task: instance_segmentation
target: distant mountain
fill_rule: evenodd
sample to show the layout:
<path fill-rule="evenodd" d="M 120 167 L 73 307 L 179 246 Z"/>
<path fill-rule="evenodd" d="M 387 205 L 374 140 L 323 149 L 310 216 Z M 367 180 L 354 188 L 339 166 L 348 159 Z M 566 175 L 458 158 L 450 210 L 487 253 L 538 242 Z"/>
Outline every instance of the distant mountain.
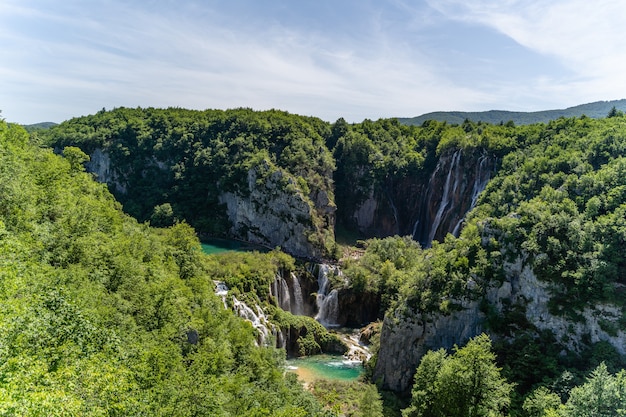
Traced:
<path fill-rule="evenodd" d="M 54 122 L 41 122 L 35 124 L 23 125 L 24 128 L 29 132 L 31 132 L 37 130 L 41 130 L 50 128 L 58 124 Z"/>
<path fill-rule="evenodd" d="M 622 111 L 626 111 L 626 98 L 621 100 L 605 101 L 600 101 L 576 106 L 563 109 L 532 112 L 518 112 L 498 110 L 494 110 L 479 112 L 463 112 L 459 111 L 437 112 L 428 113 L 412 118 L 397 118 L 401 123 L 407 125 L 421 125 L 424 121 L 429 120 L 445 121 L 451 124 L 461 124 L 467 119 L 476 122 L 481 121 L 496 124 L 505 123 L 512 121 L 518 125 L 524 125 L 536 123 L 546 123 L 552 120 L 562 117 L 568 118 L 573 117 L 578 117 L 585 115 L 591 118 L 601 118 L 606 117 L 613 107 Z"/>

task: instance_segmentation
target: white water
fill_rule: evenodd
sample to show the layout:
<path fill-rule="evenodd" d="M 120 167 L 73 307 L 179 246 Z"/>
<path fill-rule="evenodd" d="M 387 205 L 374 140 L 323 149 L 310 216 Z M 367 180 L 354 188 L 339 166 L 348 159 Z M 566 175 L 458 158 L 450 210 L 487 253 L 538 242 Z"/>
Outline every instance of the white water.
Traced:
<path fill-rule="evenodd" d="M 291 310 L 292 314 L 299 315 L 304 315 L 304 299 L 301 286 L 298 278 L 296 274 L 292 272 L 291 275 L 293 286 L 293 305 L 291 306 Z"/>
<path fill-rule="evenodd" d="M 238 315 L 251 323 L 253 327 L 257 330 L 258 335 L 257 340 L 257 344 L 261 346 L 266 346 L 271 342 L 270 334 L 272 334 L 269 328 L 271 325 L 261 308 L 257 304 L 256 308 L 256 312 L 244 302 L 239 300 L 233 295 L 233 306 Z"/>
<path fill-rule="evenodd" d="M 335 289 L 330 290 L 331 283 L 329 279 L 329 273 L 340 274 L 340 270 L 324 263 L 318 266 L 318 289 L 316 301 L 318 312 L 314 318 L 326 327 L 338 327 L 339 306 L 338 301 L 338 291 Z"/>
<path fill-rule="evenodd" d="M 305 315 L 304 299 L 300 281 L 296 274 L 292 272 L 290 275 L 291 287 L 286 279 L 282 278 L 282 274 L 277 274 L 275 279 L 270 288 L 270 294 L 276 298 L 280 308 L 295 315 Z"/>
<path fill-rule="evenodd" d="M 473 186 L 471 204 L 468 212 L 475 207 L 479 196 L 481 192 L 485 189 L 488 182 L 490 178 L 489 172 L 484 170 L 484 168 L 488 160 L 487 154 L 483 154 L 479 159 L 477 167 L 477 171 L 475 177 L 476 179 Z"/>
<path fill-rule="evenodd" d="M 283 344 L 282 336 L 269 321 L 260 306 L 256 305 L 256 312 L 244 302 L 239 300 L 234 295 L 232 298 L 234 311 L 238 314 L 237 315 L 250 322 L 257 332 L 257 337 L 256 344 L 262 346 L 267 346 L 271 344 L 273 339 L 268 336 L 273 335 L 279 343 L 278 347 L 283 347 L 279 344 Z M 224 303 L 224 307 L 228 308 L 226 300 L 229 290 L 225 283 L 220 281 L 214 281 L 215 285 L 216 285 L 215 294 L 221 297 Z"/>
<path fill-rule="evenodd" d="M 476 205 L 480 194 L 486 187 L 490 179 L 490 172 L 485 168 L 488 162 L 488 157 L 486 153 L 483 153 L 478 160 L 475 173 L 470 205 L 466 212 L 469 213 Z M 458 237 L 462 225 L 466 217 L 462 217 L 457 223 L 452 231 L 453 235 Z"/>
<path fill-rule="evenodd" d="M 442 194 L 442 199 L 430 229 L 428 240 L 429 244 L 434 240 L 434 237 L 441 223 L 443 215 L 450 202 L 450 196 L 454 194 L 458 187 L 459 179 L 457 174 L 458 164 L 461 154 L 461 150 L 457 150 L 453 155 Z M 452 188 L 452 192 L 450 192 L 451 184 L 453 176 L 454 172 L 454 182 Z M 437 169 L 433 175 L 436 175 Z"/>

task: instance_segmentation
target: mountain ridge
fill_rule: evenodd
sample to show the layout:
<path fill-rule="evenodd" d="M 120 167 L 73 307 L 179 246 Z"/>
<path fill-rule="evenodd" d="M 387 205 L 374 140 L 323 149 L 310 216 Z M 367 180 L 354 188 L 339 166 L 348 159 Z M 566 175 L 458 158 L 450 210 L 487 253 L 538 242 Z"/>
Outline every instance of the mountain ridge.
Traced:
<path fill-rule="evenodd" d="M 418 126 L 428 120 L 434 120 L 451 124 L 462 124 L 466 119 L 475 122 L 485 122 L 493 124 L 504 124 L 510 121 L 518 125 L 524 125 L 538 123 L 545 123 L 563 117 L 567 118 L 574 117 L 586 116 L 594 119 L 606 117 L 613 107 L 617 110 L 622 111 L 626 111 L 626 99 L 619 99 L 621 100 L 600 101 L 578 105 L 562 109 L 558 109 L 530 112 L 513 111 L 503 110 L 493 110 L 477 112 L 453 111 L 439 111 L 426 113 L 419 116 L 408 118 L 397 118 L 400 123 L 407 125 L 413 125 Z"/>

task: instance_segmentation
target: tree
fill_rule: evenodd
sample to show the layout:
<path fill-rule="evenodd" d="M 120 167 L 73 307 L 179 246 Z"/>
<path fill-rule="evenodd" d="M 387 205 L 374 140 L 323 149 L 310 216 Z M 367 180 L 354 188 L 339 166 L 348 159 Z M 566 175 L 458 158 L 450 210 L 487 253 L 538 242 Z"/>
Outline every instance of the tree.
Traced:
<path fill-rule="evenodd" d="M 533 391 L 525 400 L 522 407 L 527 417 L 548 417 L 552 415 L 557 415 L 557 410 L 559 410 L 561 406 L 561 401 L 559 396 L 544 387 L 540 387 Z"/>
<path fill-rule="evenodd" d="M 618 117 L 620 117 L 624 115 L 624 112 L 620 111 L 622 110 L 617 110 L 615 106 L 613 106 L 607 115 L 607 118 Z"/>
<path fill-rule="evenodd" d="M 360 399 L 359 408 L 360 416 L 367 417 L 383 417 L 383 406 L 381 398 L 375 385 L 366 386 Z"/>
<path fill-rule="evenodd" d="M 622 371 L 615 376 L 610 374 L 605 363 L 601 363 L 591 374 L 586 383 L 571 390 L 570 397 L 566 403 L 564 417 L 603 417 L 626 416 L 626 371 Z"/>
<path fill-rule="evenodd" d="M 416 380 L 412 392 L 412 402 L 410 407 L 403 412 L 403 417 L 474 417 L 503 415 L 510 402 L 509 396 L 513 386 L 500 376 L 500 370 L 495 363 L 495 356 L 491 351 L 491 340 L 487 335 L 482 334 L 470 340 L 464 348 L 454 347 L 452 355 L 446 355 L 444 351 L 431 352 L 423 358 L 416 372 Z"/>
<path fill-rule="evenodd" d="M 86 154 L 79 148 L 74 146 L 68 146 L 63 149 L 63 156 L 69 161 L 71 168 L 72 172 L 81 172 L 85 169 L 83 164 L 89 161 L 90 157 Z"/>

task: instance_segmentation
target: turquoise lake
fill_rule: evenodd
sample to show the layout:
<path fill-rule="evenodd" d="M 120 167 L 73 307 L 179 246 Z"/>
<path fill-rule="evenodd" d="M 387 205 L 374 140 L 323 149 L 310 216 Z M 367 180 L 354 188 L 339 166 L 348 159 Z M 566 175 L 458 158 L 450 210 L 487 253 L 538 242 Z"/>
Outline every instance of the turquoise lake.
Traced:
<path fill-rule="evenodd" d="M 316 355 L 308 357 L 292 359 L 287 360 L 287 364 L 288 370 L 296 373 L 302 382 L 311 382 L 318 379 L 349 381 L 356 380 L 364 371 L 361 363 L 359 362 L 345 360 L 342 356 L 326 355 Z"/>

